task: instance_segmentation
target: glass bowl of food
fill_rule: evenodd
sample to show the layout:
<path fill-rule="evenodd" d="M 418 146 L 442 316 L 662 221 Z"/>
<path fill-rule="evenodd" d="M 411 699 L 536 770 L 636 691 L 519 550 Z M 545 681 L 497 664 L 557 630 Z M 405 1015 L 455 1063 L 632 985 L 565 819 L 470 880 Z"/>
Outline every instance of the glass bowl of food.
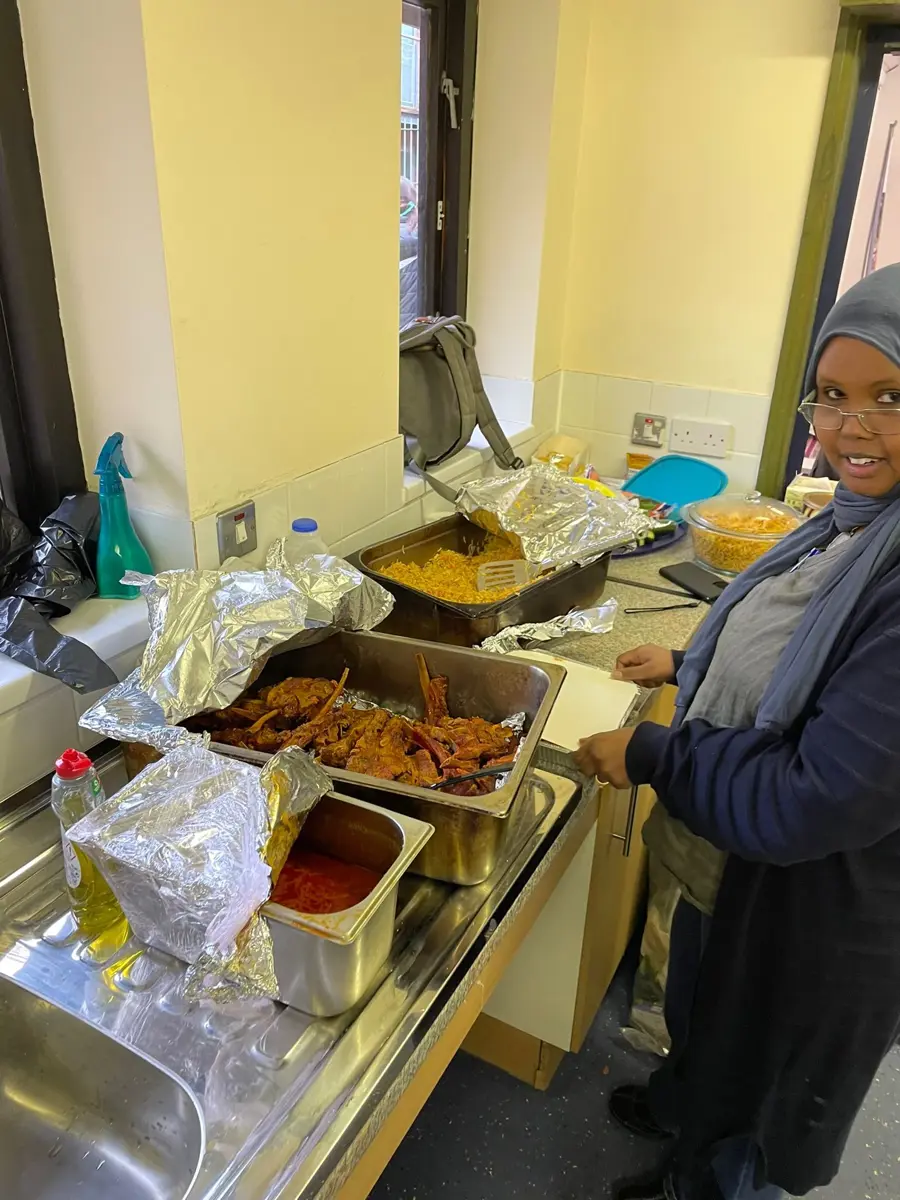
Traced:
<path fill-rule="evenodd" d="M 691 529 L 695 559 L 715 573 L 737 576 L 801 524 L 802 517 L 788 505 L 755 492 L 743 495 L 728 494 L 690 504 L 682 508 L 682 517 Z"/>

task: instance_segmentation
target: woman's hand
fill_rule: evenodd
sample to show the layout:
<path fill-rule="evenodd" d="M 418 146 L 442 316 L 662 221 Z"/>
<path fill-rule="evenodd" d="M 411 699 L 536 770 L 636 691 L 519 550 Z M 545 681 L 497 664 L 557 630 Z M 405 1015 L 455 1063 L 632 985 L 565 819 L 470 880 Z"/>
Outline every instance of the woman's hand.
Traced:
<path fill-rule="evenodd" d="M 598 733 L 587 739 L 580 739 L 579 748 L 574 755 L 576 763 L 581 771 L 587 775 L 594 775 L 602 782 L 608 782 L 617 788 L 626 788 L 631 786 L 625 762 L 627 748 L 634 733 L 634 729 L 622 729 L 606 733 Z"/>
<path fill-rule="evenodd" d="M 671 651 L 656 645 L 644 645 L 619 656 L 612 674 L 613 679 L 634 682 L 648 688 L 652 688 L 675 682 L 675 670 L 674 659 Z"/>

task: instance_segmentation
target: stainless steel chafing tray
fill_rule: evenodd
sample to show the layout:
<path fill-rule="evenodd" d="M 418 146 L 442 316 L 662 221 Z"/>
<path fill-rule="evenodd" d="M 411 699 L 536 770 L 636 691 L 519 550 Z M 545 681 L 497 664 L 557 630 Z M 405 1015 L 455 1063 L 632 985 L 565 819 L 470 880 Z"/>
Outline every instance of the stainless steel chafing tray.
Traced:
<path fill-rule="evenodd" d="M 422 652 L 432 675 L 443 674 L 449 678 L 448 700 L 452 715 L 479 715 L 496 722 L 523 710 L 526 714 L 525 737 L 505 785 L 483 796 L 461 797 L 333 768 L 325 768 L 339 789 L 434 826 L 435 835 L 413 863 L 412 871 L 428 877 L 459 884 L 479 884 L 491 873 L 505 846 L 511 812 L 524 801 L 526 772 L 537 752 L 542 731 L 566 674 L 563 667 L 376 633 L 339 633 L 316 645 L 275 655 L 269 660 L 257 687 L 295 674 L 338 678 L 346 665 L 350 668 L 348 686 L 393 710 L 416 718 L 422 714 L 422 701 L 414 654 Z M 214 750 L 262 763 L 267 755 L 212 742 Z"/>
<path fill-rule="evenodd" d="M 415 654 L 422 652 L 431 675 L 446 675 L 449 681 L 448 703 L 452 716 L 480 716 L 491 722 L 498 722 L 523 711 L 526 717 L 524 737 L 505 783 L 491 793 L 471 797 L 449 796 L 424 788 L 330 767 L 324 768 L 337 784 L 362 784 L 378 793 L 386 804 L 390 796 L 396 795 L 499 816 L 506 816 L 539 744 L 540 737 L 566 673 L 564 668 L 552 664 L 484 653 L 476 650 L 371 632 L 340 632 L 317 644 L 273 654 L 254 686 L 258 688 L 293 675 L 337 679 L 349 667 L 348 687 L 364 698 L 413 719 L 421 718 L 423 706 Z M 212 748 L 248 761 L 264 763 L 270 755 L 212 742 Z"/>
<path fill-rule="evenodd" d="M 567 612 L 576 607 L 590 607 L 603 595 L 609 562 L 608 553 L 587 564 L 565 567 L 503 599 L 489 604 L 458 604 L 443 600 L 399 582 L 384 574 L 384 568 L 397 562 L 426 563 L 438 550 L 447 549 L 463 553 L 477 553 L 491 535 L 458 513 L 391 539 L 373 545 L 348 556 L 348 561 L 374 578 L 396 597 L 396 605 L 378 629 L 458 645 L 473 646 L 511 625 L 544 621 Z"/>
<path fill-rule="evenodd" d="M 333 1016 L 353 1006 L 363 996 L 388 957 L 392 942 L 400 879 L 434 833 L 430 824 L 389 812 L 361 800 L 332 793 L 322 799 L 307 817 L 297 845 L 377 872 L 382 878 L 367 898 L 351 908 L 331 914 L 303 914 L 270 901 L 261 910 L 271 933 L 280 1000 L 289 1006 L 318 1017 Z"/>

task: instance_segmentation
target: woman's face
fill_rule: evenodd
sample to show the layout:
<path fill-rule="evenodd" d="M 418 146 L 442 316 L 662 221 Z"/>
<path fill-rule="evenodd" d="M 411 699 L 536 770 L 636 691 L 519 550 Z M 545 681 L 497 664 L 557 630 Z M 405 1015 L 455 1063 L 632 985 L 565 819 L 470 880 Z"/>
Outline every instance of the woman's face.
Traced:
<path fill-rule="evenodd" d="M 816 403 L 834 405 L 851 415 L 864 409 L 900 408 L 900 369 L 879 351 L 865 343 L 849 337 L 837 337 L 828 343 L 818 363 Z M 854 416 L 844 418 L 842 428 L 833 430 L 815 429 L 818 439 L 829 462 L 849 489 L 862 495 L 882 496 L 900 483 L 900 436 L 868 433 Z"/>

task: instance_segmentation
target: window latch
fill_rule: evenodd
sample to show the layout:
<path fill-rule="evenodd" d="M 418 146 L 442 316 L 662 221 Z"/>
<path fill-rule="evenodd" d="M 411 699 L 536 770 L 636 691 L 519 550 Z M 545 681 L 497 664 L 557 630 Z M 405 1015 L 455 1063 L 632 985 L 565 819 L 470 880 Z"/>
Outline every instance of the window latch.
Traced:
<path fill-rule="evenodd" d="M 460 93 L 460 89 L 455 84 L 453 79 L 443 71 L 441 81 L 441 92 L 447 99 L 449 106 L 450 122 L 451 128 L 455 130 L 459 128 L 457 109 L 456 98 Z"/>

